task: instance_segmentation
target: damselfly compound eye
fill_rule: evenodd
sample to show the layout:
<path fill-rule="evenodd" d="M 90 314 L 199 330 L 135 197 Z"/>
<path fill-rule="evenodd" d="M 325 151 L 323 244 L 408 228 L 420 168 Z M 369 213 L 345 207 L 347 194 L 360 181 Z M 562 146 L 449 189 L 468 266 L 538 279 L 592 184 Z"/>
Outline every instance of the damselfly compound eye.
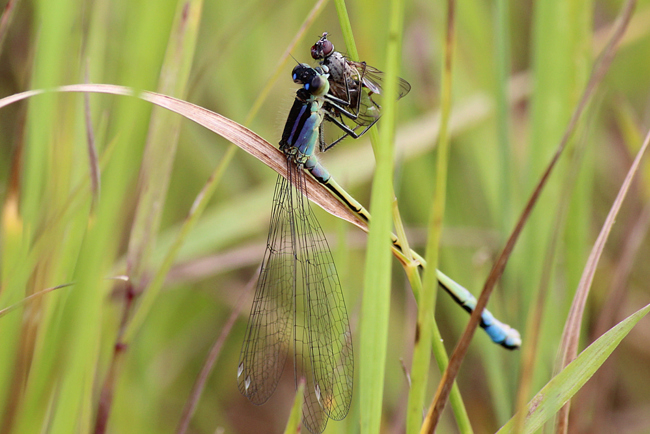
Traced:
<path fill-rule="evenodd" d="M 327 80 L 324 76 L 320 75 L 316 75 L 309 83 L 305 85 L 305 89 L 309 90 L 313 95 L 321 95 L 326 93 L 329 89 L 329 84 Z"/>
<path fill-rule="evenodd" d="M 313 79 L 313 77 L 316 73 L 309 65 L 302 63 L 304 64 L 299 64 L 295 66 L 292 72 L 292 78 L 295 83 L 303 84 L 308 83 Z"/>

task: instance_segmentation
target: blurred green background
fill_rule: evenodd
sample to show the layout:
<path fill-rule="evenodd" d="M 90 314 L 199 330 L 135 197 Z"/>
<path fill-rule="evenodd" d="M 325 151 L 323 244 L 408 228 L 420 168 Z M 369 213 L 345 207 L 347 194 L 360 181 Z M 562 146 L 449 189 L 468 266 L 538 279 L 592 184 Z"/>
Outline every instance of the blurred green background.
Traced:
<path fill-rule="evenodd" d="M 124 311 L 130 319 L 136 310 L 124 293 L 146 291 L 203 185 L 227 154 L 228 142 L 202 127 L 133 98 L 91 94 L 87 109 L 82 94 L 47 95 L 5 107 L 0 113 L 0 189 L 3 198 L 0 309 L 47 288 L 73 281 L 77 284 L 35 297 L 0 318 L 0 433 L 94 432 L 100 400 L 110 365 L 115 371 L 107 433 L 173 433 L 207 355 L 235 308 L 241 310 L 210 375 L 187 432 L 277 433 L 284 429 L 294 395 L 292 372 L 286 372 L 271 400 L 257 408 L 237 391 L 236 371 L 254 283 L 265 245 L 275 172 L 239 149 L 228 164 L 205 212 L 187 237 L 149 311 L 113 364 L 114 349 Z M 334 3 L 305 1 L 41 0 L 4 1 L 0 30 L 0 96 L 73 83 L 109 83 L 174 95 L 244 124 L 270 142 L 277 144 L 297 87 L 289 79 L 294 60 L 279 62 L 305 22 L 305 34 L 290 51 L 298 62 L 312 62 L 308 50 L 324 30 L 339 50 L 346 52 Z M 458 1 L 448 193 L 439 268 L 476 295 L 559 141 L 621 7 L 620 1 L 554 0 L 541 2 Z M 523 332 L 534 309 L 542 312 L 540 342 L 523 342 L 538 349 L 532 392 L 537 392 L 551 377 L 564 321 L 591 248 L 650 121 L 650 1 L 641 1 L 615 59 L 525 229 L 488 307 L 502 320 Z M 442 1 L 406 1 L 401 76 L 413 85 L 410 94 L 400 101 L 396 141 L 395 192 L 411 246 L 422 253 L 435 178 L 435 153 L 446 7 Z M 595 277 L 582 329 L 583 347 L 648 301 L 650 199 L 650 167 L 643 165 L 617 220 Z M 573 401 L 570 432 L 631 433 L 650 431 L 650 323 L 644 319 Z M 457 380 L 475 433 L 494 432 L 513 416 L 522 354 L 503 350 L 478 331 Z M 403 432 L 409 384 L 403 367 L 410 368 L 417 308 L 402 267 L 394 260 L 382 432 Z M 362 292 L 366 235 L 316 208 L 336 260 L 356 343 Z M 374 160 L 368 139 L 343 141 L 320 159 L 342 186 L 368 206 Z M 384 70 L 389 10 L 388 1 L 348 1 L 347 7 L 361 60 Z M 452 350 L 469 316 L 440 291 L 436 315 L 448 352 Z M 90 120 L 101 171 L 101 189 L 91 193 L 86 109 Z M 359 394 L 356 390 L 350 414 L 343 422 L 329 422 L 327 433 L 359 431 Z M 551 275 L 545 305 L 534 303 L 542 275 Z M 560 239 L 551 269 L 543 267 L 553 233 Z M 457 432 L 452 413 L 447 409 L 438 432 Z M 161 186 L 161 198 L 147 197 L 137 185 Z M 247 120 L 255 102 L 268 84 L 269 92 L 252 120 Z M 427 401 L 434 394 L 440 373 L 432 366 Z M 154 209 L 152 220 L 137 220 L 136 208 Z M 129 273 L 132 286 L 105 278 Z M 158 150 L 145 154 L 145 143 Z"/>

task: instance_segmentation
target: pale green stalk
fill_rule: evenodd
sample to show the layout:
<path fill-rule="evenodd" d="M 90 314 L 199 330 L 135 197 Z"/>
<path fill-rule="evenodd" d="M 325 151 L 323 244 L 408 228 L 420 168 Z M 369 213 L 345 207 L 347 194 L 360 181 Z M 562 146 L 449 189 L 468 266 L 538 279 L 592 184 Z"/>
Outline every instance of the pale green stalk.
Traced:
<path fill-rule="evenodd" d="M 335 0 L 341 31 L 344 38 L 349 56 L 354 60 L 360 60 L 354 41 L 352 30 L 344 0 Z M 434 304 L 431 308 L 430 344 L 428 348 L 432 348 L 441 373 L 446 368 L 448 361 L 448 356 L 444 347 L 440 333 L 432 313 L 435 307 L 435 294 L 434 297 Z M 471 425 L 458 386 L 454 383 L 450 397 L 451 405 L 462 432 L 471 432 Z M 397 237 L 405 248 L 408 261 L 412 261 L 408 241 L 404 232 L 399 211 L 391 185 L 391 194 L 395 203 L 393 217 L 396 228 Z M 422 283 L 415 264 L 404 265 L 406 274 L 416 299 L 419 300 Z M 378 142 L 377 130 L 373 128 L 370 132 L 373 149 L 377 148 L 373 145 Z M 360 369 L 362 373 L 365 368 L 363 364 Z M 430 362 L 424 362 L 428 369 Z M 420 258 L 423 266 L 427 263 Z"/>
<path fill-rule="evenodd" d="M 139 199 L 133 224 L 130 235 L 127 256 L 127 274 L 136 290 L 141 288 L 141 279 L 148 267 L 148 261 L 155 246 L 155 242 L 163 212 L 176 151 L 182 118 L 174 113 L 159 107 L 153 107 L 147 142 L 144 153 L 139 182 Z M 185 99 L 202 15 L 203 0 L 193 0 L 189 2 L 182 2 L 178 4 L 169 40 L 157 90 L 159 93 Z"/>
<path fill-rule="evenodd" d="M 134 223 L 132 227 L 127 256 L 127 273 L 134 288 L 139 292 L 143 273 L 147 270 L 156 239 L 161 220 L 176 152 L 182 118 L 170 111 L 155 107 L 152 113 L 151 123 L 140 175 L 140 196 Z M 160 79 L 159 92 L 180 98 L 185 98 L 202 15 L 203 0 L 194 0 L 189 3 L 179 3 L 177 9 L 173 26 Z M 146 288 L 135 315 L 128 324 L 129 335 L 137 329 L 159 292 L 163 277 L 157 273 L 153 282 Z"/>
<path fill-rule="evenodd" d="M 418 433 L 422 424 L 422 409 L 424 408 L 430 362 L 432 332 L 433 328 L 433 315 L 438 284 L 436 271 L 438 264 L 438 253 L 445 207 L 449 148 L 449 121 L 451 112 L 452 72 L 452 62 L 455 42 L 454 27 L 453 1 L 448 2 L 447 29 L 441 88 L 441 118 L 440 133 L 438 137 L 437 152 L 436 185 L 428 227 L 428 238 L 426 252 L 426 259 L 428 266 L 424 271 L 422 291 L 418 305 L 418 317 L 416 327 L 416 338 L 412 366 L 412 387 L 409 396 L 407 419 L 407 433 Z"/>
<path fill-rule="evenodd" d="M 524 173 L 530 174 L 525 181 L 528 190 L 536 181 L 563 135 L 587 82 L 592 65 L 591 42 L 591 2 L 583 0 L 551 0 L 535 3 L 533 11 L 533 30 L 532 87 L 528 162 Z M 557 199 L 565 186 L 561 184 L 562 178 L 556 176 L 550 178 L 528 223 L 529 227 L 535 229 L 522 233 L 520 255 L 514 255 L 512 264 L 521 276 L 521 286 L 532 290 L 522 292 L 522 312 L 539 308 L 531 303 L 536 297 L 531 288 L 538 288 L 545 255 L 552 235 Z M 566 288 L 576 288 L 586 253 L 589 228 L 588 204 L 590 200 L 590 189 L 579 180 L 572 200 L 576 205 L 567 218 L 565 231 L 567 235 L 558 249 L 563 250 L 566 263 L 563 268 Z M 544 306 L 541 336 L 548 337 L 540 339 L 541 353 L 557 351 L 555 341 L 561 333 L 558 325 L 563 323 L 568 304 L 564 306 Z M 547 372 L 540 370 L 535 370 L 533 382 L 533 391 L 545 383 Z M 569 159 L 558 161 L 558 166 L 555 170 L 561 173 L 567 170 Z M 591 169 L 585 167 L 582 176 L 588 176 Z"/>
<path fill-rule="evenodd" d="M 495 92 L 496 109 L 495 116 L 497 133 L 498 167 L 492 171 L 498 173 L 498 198 L 497 202 L 499 212 L 495 215 L 499 229 L 504 238 L 513 225 L 512 198 L 516 177 L 511 165 L 512 156 L 510 138 L 510 126 L 509 83 L 511 67 L 510 24 L 510 8 L 508 0 L 498 0 L 494 6 L 495 58 L 496 85 Z M 508 373 L 493 349 L 486 349 L 484 365 L 497 421 L 501 422 L 509 418 L 512 406 L 511 394 L 508 394 Z M 507 274 L 504 278 L 505 286 L 509 287 Z M 498 293 L 492 296 L 497 297 L 502 294 Z"/>
<path fill-rule="evenodd" d="M 57 384 L 56 393 L 40 399 L 56 399 L 56 404 L 51 406 L 52 416 L 47 419 L 50 433 L 87 432 L 91 431 L 95 386 L 101 337 L 101 327 L 108 286 L 104 280 L 108 270 L 115 260 L 119 239 L 115 234 L 122 234 L 124 230 L 124 198 L 128 197 L 140 160 L 148 110 L 140 101 L 124 98 L 117 103 L 115 126 L 121 134 L 113 159 L 102 175 L 102 196 L 97 208 L 96 218 L 83 225 L 78 217 L 74 222 L 74 228 L 84 236 L 80 250 L 76 251 L 73 278 L 77 283 L 65 299 L 65 304 L 57 313 L 52 344 L 57 345 L 54 375 Z M 130 22 L 133 37 L 138 43 L 125 45 L 122 56 L 126 65 L 138 64 L 138 68 L 126 68 L 121 79 L 137 88 L 153 88 L 156 84 L 155 77 L 143 75 L 140 70 L 153 70 L 160 63 L 159 48 L 167 43 L 159 36 L 169 29 L 160 25 L 169 12 L 167 8 L 158 8 L 141 14 L 139 20 Z M 50 2 L 45 2 L 46 16 L 53 12 Z M 134 4 L 134 13 L 143 10 L 143 5 Z M 48 338 L 46 345 L 51 345 Z"/>
<path fill-rule="evenodd" d="M 371 212 L 374 216 L 370 226 L 366 264 L 360 330 L 360 379 L 361 433 L 379 433 L 381 424 L 388 328 L 391 281 L 391 265 L 390 238 L 392 222 L 391 206 L 393 198 L 393 157 L 397 85 L 401 48 L 401 39 L 403 20 L 403 1 L 393 0 L 391 4 L 391 16 L 389 26 L 390 37 L 387 48 L 386 81 L 385 85 L 386 99 L 379 142 L 376 148 L 376 167 L 371 198 Z"/>

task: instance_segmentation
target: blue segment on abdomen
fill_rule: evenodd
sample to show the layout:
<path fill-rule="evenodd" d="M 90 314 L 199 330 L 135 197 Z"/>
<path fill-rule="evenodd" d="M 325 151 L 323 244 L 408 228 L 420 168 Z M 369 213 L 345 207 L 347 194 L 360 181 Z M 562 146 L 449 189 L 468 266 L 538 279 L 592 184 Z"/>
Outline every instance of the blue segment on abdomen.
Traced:
<path fill-rule="evenodd" d="M 328 181 L 332 177 L 329 173 L 326 168 L 319 163 L 315 155 L 313 155 L 305 162 L 305 168 L 309 170 L 314 177 L 320 182 L 324 183 Z"/>

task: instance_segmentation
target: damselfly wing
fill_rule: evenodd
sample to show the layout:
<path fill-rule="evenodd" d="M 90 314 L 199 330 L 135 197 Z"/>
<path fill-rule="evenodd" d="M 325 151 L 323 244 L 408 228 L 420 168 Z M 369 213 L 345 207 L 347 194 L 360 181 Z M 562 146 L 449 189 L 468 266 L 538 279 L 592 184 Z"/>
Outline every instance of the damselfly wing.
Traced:
<path fill-rule="evenodd" d="M 323 431 L 329 419 L 340 420 L 347 415 L 351 402 L 353 383 L 353 354 L 351 333 L 342 291 L 333 258 L 321 227 L 310 206 L 306 184 L 307 169 L 319 182 L 328 182 L 331 176 L 315 157 L 316 147 L 322 147 L 322 120 L 328 116 L 323 109 L 329 87 L 327 76 L 322 69 L 301 64 L 295 67 L 292 74 L 295 82 L 301 84 L 288 117 L 279 147 L 286 156 L 287 178 L 278 175 L 274 196 L 267 244 L 238 366 L 237 377 L 240 392 L 255 404 L 264 404 L 275 391 L 289 354 L 292 358 L 296 388 L 301 379 L 305 379 L 303 423 L 310 432 L 317 434 Z"/>

